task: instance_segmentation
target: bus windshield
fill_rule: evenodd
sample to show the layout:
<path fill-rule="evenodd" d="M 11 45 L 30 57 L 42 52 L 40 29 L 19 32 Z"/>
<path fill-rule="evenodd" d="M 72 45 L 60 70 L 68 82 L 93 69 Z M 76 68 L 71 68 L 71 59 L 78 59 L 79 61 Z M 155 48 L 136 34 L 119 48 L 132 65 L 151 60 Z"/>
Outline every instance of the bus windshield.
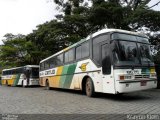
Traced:
<path fill-rule="evenodd" d="M 142 64 L 147 64 L 153 62 L 153 59 L 151 54 L 150 45 L 142 43 L 138 43 L 138 47 L 140 52 L 141 57 L 140 55 Z"/>
<path fill-rule="evenodd" d="M 34 77 L 38 77 L 39 75 L 39 68 L 32 68 L 31 71 L 31 76 Z"/>
<path fill-rule="evenodd" d="M 122 64 L 140 64 L 140 62 L 138 58 L 138 54 L 137 51 L 138 53 L 137 47 L 135 42 L 123 41 L 119 41 L 118 43 L 118 41 L 115 43 L 117 47 L 116 48 L 114 52 L 114 57 L 115 63 Z"/>
<path fill-rule="evenodd" d="M 146 65 L 153 65 L 153 61 L 151 53 L 150 46 L 148 43 L 141 43 L 135 40 L 134 41 L 132 40 L 123 40 L 119 39 L 114 41 L 114 46 L 113 57 L 115 64 L 120 65 L 141 65 L 139 64 Z M 140 38 L 139 36 L 138 38 Z"/>

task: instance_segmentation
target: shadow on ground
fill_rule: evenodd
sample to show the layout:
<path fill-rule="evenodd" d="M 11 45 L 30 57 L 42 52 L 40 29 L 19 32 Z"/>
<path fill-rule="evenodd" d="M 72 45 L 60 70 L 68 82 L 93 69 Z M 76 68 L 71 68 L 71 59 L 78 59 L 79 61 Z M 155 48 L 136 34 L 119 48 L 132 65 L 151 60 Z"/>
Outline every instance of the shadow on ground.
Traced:
<path fill-rule="evenodd" d="M 141 100 L 152 99 L 152 97 L 145 94 L 139 94 L 139 92 L 130 92 L 132 93 L 118 94 L 114 95 L 114 94 L 98 93 L 97 92 L 93 98 L 104 99 L 110 99 L 116 101 L 134 101 L 139 100 L 137 101 Z M 78 90 L 63 89 L 57 88 L 51 88 L 50 92 L 51 91 L 53 91 L 67 93 L 78 95 L 83 95 L 83 96 L 85 95 L 87 97 L 82 91 Z M 45 87 L 44 89 L 46 90 Z"/>

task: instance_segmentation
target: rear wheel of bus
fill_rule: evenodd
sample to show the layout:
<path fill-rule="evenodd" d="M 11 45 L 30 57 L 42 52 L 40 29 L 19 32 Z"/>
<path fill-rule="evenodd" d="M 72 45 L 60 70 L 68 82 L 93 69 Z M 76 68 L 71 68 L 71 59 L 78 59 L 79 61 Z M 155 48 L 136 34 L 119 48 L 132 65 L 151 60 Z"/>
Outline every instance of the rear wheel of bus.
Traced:
<path fill-rule="evenodd" d="M 86 95 L 89 97 L 94 97 L 95 93 L 94 90 L 94 86 L 92 81 L 91 78 L 87 78 L 86 83 L 86 87 L 85 85 L 86 89 L 85 87 L 86 93 Z"/>

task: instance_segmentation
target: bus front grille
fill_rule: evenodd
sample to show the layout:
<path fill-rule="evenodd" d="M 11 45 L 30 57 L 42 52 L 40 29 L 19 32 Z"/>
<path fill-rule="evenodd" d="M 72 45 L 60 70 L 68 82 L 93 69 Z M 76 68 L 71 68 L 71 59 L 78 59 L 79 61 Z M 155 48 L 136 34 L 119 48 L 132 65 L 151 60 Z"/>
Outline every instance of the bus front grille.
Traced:
<path fill-rule="evenodd" d="M 135 78 L 149 78 L 151 76 L 149 75 L 135 75 Z"/>

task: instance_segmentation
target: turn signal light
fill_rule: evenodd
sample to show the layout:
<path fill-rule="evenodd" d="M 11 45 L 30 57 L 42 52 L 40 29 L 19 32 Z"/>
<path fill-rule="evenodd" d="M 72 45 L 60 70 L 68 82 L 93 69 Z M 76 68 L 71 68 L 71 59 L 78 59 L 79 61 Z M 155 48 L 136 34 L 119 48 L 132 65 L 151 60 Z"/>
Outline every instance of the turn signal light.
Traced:
<path fill-rule="evenodd" d="M 120 80 L 124 80 L 125 77 L 124 76 L 120 76 Z"/>
<path fill-rule="evenodd" d="M 119 76 L 119 79 L 122 80 L 131 80 L 132 78 L 132 76 L 128 76 L 123 75 Z"/>

